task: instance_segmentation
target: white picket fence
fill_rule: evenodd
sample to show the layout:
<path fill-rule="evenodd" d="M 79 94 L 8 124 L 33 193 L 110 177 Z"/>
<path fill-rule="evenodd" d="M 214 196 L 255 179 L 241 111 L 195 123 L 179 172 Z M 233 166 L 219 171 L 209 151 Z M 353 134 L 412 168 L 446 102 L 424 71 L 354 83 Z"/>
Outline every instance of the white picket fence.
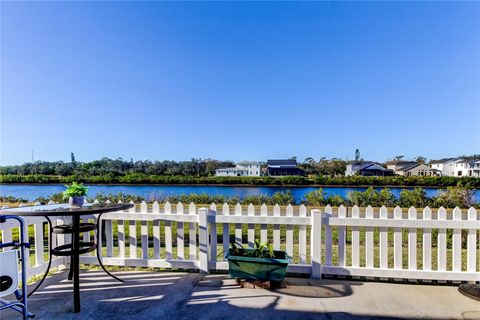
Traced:
<path fill-rule="evenodd" d="M 450 212 L 443 208 L 436 209 L 424 208 L 420 213 L 413 207 L 405 211 L 398 207 L 391 211 L 386 208 L 374 209 L 370 206 L 364 209 L 340 207 L 307 210 L 305 206 L 270 207 L 216 205 L 198 208 L 194 203 L 186 206 L 180 203 L 175 204 L 142 203 L 125 212 L 106 213 L 102 217 L 103 231 L 102 236 L 102 260 L 105 265 L 140 267 L 194 269 L 207 273 L 213 270 L 228 270 L 228 264 L 223 255 L 232 239 L 252 248 L 257 238 L 262 242 L 272 241 L 275 250 L 283 249 L 294 259 L 286 271 L 298 274 L 308 274 L 315 279 L 325 275 L 352 276 L 387 279 L 406 279 L 450 281 L 480 281 L 480 257 L 478 253 L 480 222 L 477 212 L 473 207 L 464 212 L 458 208 Z M 29 271 L 29 276 L 38 275 L 45 267 L 42 229 L 44 220 L 40 218 L 26 218 L 27 224 L 32 225 L 35 231 L 35 259 Z M 3 242 L 11 239 L 13 224 L 0 224 Z M 96 256 L 92 253 L 81 256 L 81 263 L 97 264 Z M 54 265 L 66 264 L 68 259 L 55 258 Z M 84 242 L 95 235 L 84 233 Z M 97 219 L 95 216 L 85 216 L 83 220 Z M 67 241 L 59 236 L 55 241 L 59 243 Z"/>

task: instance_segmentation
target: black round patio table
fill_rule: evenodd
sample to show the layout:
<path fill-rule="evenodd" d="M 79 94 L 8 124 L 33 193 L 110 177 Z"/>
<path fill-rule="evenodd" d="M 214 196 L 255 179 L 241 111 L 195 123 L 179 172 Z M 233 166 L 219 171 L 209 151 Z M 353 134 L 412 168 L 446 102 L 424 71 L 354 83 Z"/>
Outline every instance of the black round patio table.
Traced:
<path fill-rule="evenodd" d="M 101 248 L 100 237 L 100 220 L 103 213 L 126 210 L 132 208 L 135 204 L 125 203 L 118 203 L 114 204 L 106 203 L 95 203 L 91 204 L 87 203 L 81 207 L 71 207 L 67 204 L 54 204 L 34 206 L 29 206 L 5 209 L 0 210 L 0 214 L 6 214 L 22 216 L 31 216 L 44 217 L 49 224 L 49 260 L 46 272 L 38 284 L 29 294 L 29 296 L 35 292 L 41 285 L 48 274 L 51 265 L 52 255 L 71 256 L 71 261 L 69 278 L 73 277 L 74 313 L 80 312 L 80 290 L 79 267 L 79 256 L 84 253 L 92 251 L 96 249 L 97 253 L 97 258 L 102 269 L 110 276 L 120 281 L 123 281 L 116 277 L 106 270 L 101 260 L 100 253 Z M 80 218 L 84 215 L 98 215 L 96 225 L 93 226 L 97 233 L 97 239 L 96 243 L 80 243 L 80 234 L 87 231 L 92 224 L 80 224 Z M 72 235 L 72 243 L 54 248 L 51 246 L 52 233 L 67 233 Z M 56 231 L 52 226 L 50 217 L 58 217 L 61 216 L 67 216 L 72 217 L 72 225 L 56 226 Z M 87 246 L 82 248 L 80 245 Z"/>

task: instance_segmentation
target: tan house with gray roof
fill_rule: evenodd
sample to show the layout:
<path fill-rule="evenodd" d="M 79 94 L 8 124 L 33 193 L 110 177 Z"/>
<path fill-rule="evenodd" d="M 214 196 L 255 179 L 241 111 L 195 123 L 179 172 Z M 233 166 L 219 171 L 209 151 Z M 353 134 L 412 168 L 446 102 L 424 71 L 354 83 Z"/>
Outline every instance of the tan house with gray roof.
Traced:
<path fill-rule="evenodd" d="M 395 169 L 395 174 L 403 176 L 436 176 L 441 174 L 442 173 L 437 170 L 433 169 L 427 165 L 418 163 L 412 163 Z"/>

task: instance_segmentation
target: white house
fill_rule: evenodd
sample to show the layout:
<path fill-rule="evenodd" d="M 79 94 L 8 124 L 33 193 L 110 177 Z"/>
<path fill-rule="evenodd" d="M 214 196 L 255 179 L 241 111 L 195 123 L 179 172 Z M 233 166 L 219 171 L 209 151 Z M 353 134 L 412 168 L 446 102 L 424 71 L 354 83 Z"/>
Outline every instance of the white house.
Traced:
<path fill-rule="evenodd" d="M 253 161 L 243 161 L 236 164 L 236 167 L 229 168 L 225 168 L 217 169 L 215 175 L 218 176 L 260 176 L 260 163 Z"/>
<path fill-rule="evenodd" d="M 476 177 L 480 177 L 480 160 L 474 161 L 464 160 L 460 160 L 462 161 L 455 162 L 454 172 L 454 176 L 461 177 L 459 176 Z"/>
<path fill-rule="evenodd" d="M 461 161 L 460 159 L 456 158 L 445 158 L 447 159 L 443 159 L 435 161 L 431 161 L 429 165 L 433 169 L 439 170 L 440 171 L 442 176 L 454 176 L 455 167 L 455 163 Z"/>
<path fill-rule="evenodd" d="M 480 177 L 480 160 L 473 161 L 469 160 L 465 160 L 457 158 L 449 158 L 436 161 L 432 161 L 429 166 L 433 169 L 441 170 L 443 176 L 457 176 L 455 177 L 467 176 Z"/>

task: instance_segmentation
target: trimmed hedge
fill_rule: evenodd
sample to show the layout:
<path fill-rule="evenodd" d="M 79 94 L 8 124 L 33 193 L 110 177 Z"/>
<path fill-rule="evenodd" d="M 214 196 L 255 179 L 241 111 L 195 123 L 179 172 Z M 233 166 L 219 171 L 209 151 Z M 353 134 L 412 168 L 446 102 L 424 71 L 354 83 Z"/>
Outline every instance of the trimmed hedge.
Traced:
<path fill-rule="evenodd" d="M 66 177 L 54 175 L 0 175 L 0 183 L 28 183 L 33 184 L 40 183 L 70 183 L 74 181 L 86 183 L 99 184 L 174 184 L 197 185 L 253 185 L 276 186 L 339 185 L 364 186 L 401 186 L 448 187 L 454 186 L 468 188 L 480 188 L 480 178 L 470 177 L 421 177 L 417 176 L 407 177 L 402 176 L 384 177 L 340 176 L 331 177 L 327 176 L 304 177 L 298 176 L 274 177 L 220 177 L 212 176 L 208 177 L 186 176 L 160 176 L 134 173 L 121 176 L 108 175 L 98 176 L 68 176 Z"/>

